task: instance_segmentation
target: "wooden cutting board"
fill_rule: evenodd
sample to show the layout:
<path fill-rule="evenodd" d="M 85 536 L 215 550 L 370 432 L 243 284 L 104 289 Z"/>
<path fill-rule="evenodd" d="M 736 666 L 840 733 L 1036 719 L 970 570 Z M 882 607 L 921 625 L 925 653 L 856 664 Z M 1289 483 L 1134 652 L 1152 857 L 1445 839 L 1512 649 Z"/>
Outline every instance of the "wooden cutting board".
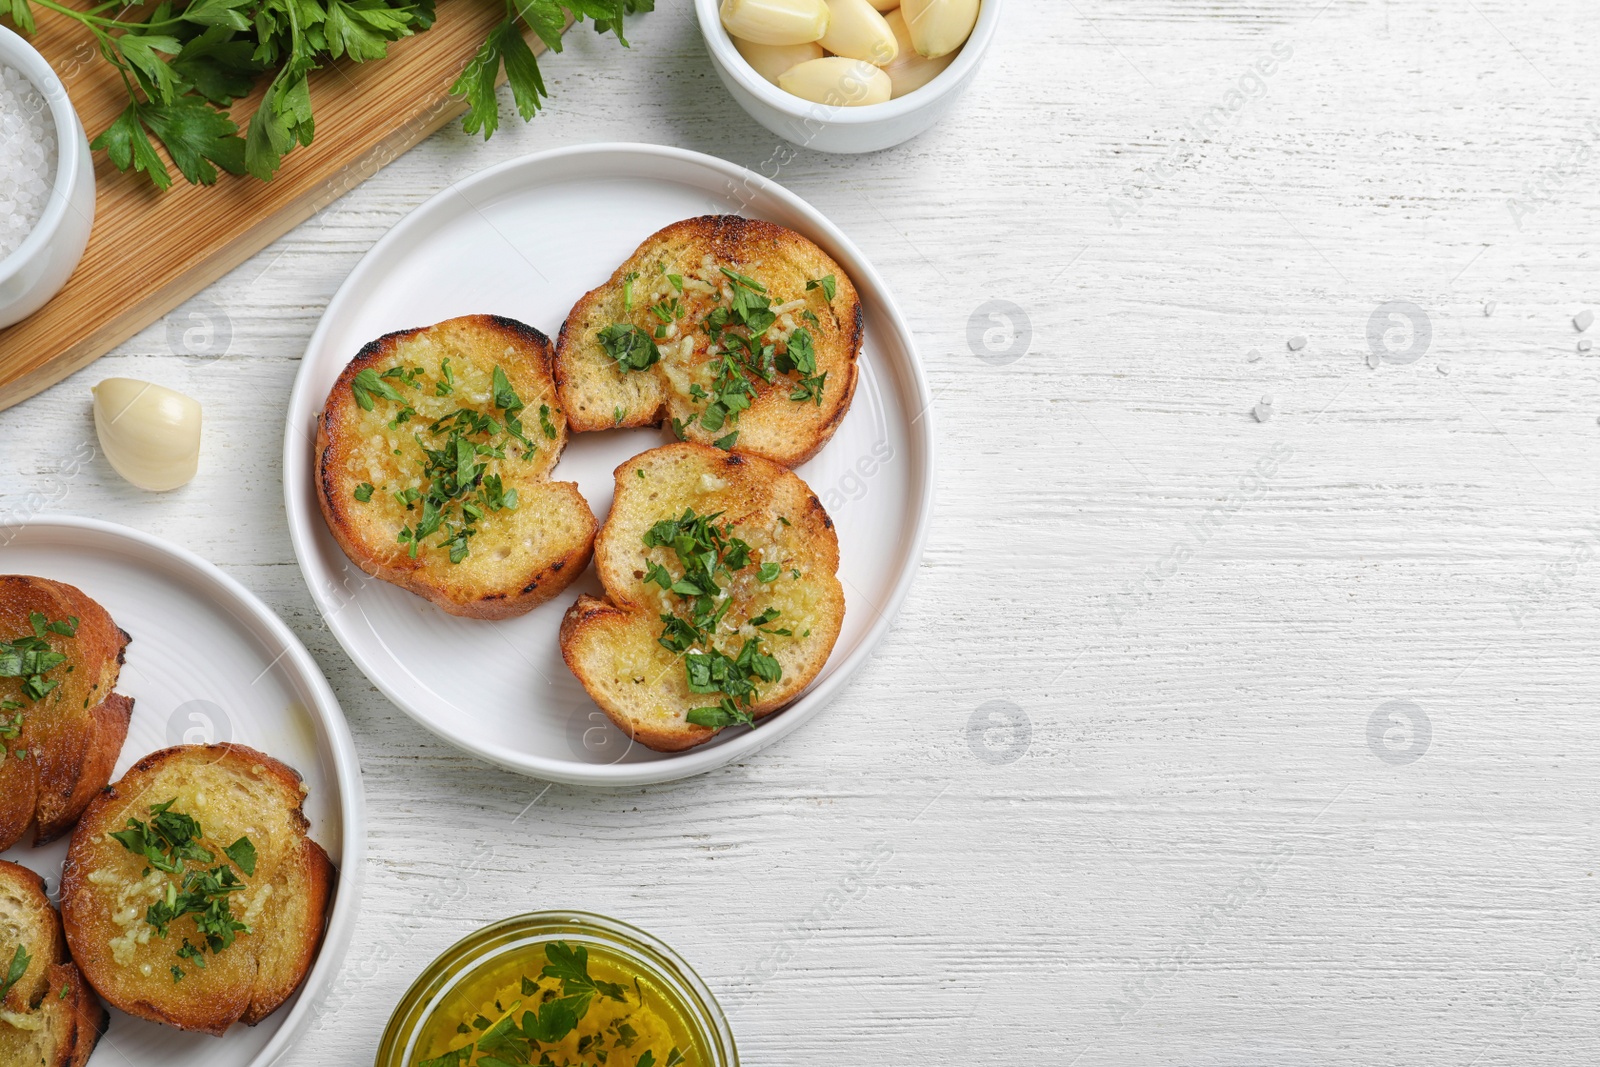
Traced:
<path fill-rule="evenodd" d="M 91 362 L 208 285 L 464 111 L 464 104 L 449 95 L 449 88 L 506 9 L 498 0 L 443 0 L 433 28 L 390 46 L 387 59 L 360 64 L 339 61 L 314 73 L 310 80 L 317 128 L 312 146 L 295 148 L 271 183 L 223 174 L 214 187 L 190 187 L 173 168 L 174 185 L 159 193 L 145 176 L 119 172 L 100 151 L 95 153 L 96 215 L 86 254 L 65 288 L 38 313 L 0 332 L 0 409 L 14 405 Z M 108 126 L 126 104 L 116 71 L 97 54 L 90 35 L 76 22 L 36 7 L 38 30 L 30 39 L 62 78 L 91 140 Z M 242 130 L 265 88 L 265 79 L 255 95 L 236 104 L 232 113 Z M 529 37 L 537 53 L 543 44 Z"/>

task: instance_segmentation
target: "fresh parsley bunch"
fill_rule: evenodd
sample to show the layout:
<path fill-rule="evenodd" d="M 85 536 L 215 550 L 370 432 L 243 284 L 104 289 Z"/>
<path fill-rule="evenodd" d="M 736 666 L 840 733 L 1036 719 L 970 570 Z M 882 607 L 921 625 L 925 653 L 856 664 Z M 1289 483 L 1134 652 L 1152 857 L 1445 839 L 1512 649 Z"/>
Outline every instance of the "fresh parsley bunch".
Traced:
<path fill-rule="evenodd" d="M 120 169 L 145 173 L 158 188 L 167 189 L 173 178 L 154 145 L 159 141 L 187 182 L 212 185 L 221 170 L 270 180 L 293 147 L 312 143 L 315 127 L 308 75 L 331 60 L 371 61 L 385 58 L 388 44 L 427 29 L 435 22 L 434 0 L 164 0 L 152 7 L 107 0 L 80 11 L 53 0 L 0 0 L 0 13 L 29 35 L 36 29 L 34 6 L 80 23 L 90 31 L 103 58 L 116 68 L 128 95 L 127 108 L 93 142 Z M 463 128 L 489 136 L 499 126 L 495 84 L 503 65 L 519 114 L 530 120 L 548 95 L 536 59 L 521 33 L 525 25 L 554 51 L 561 51 L 561 33 L 568 19 L 592 18 L 597 32 L 614 32 L 625 47 L 623 16 L 654 9 L 654 0 L 505 0 L 506 14 L 451 88 L 469 104 Z M 243 133 L 230 115 L 232 105 L 270 77 L 265 97 Z"/>

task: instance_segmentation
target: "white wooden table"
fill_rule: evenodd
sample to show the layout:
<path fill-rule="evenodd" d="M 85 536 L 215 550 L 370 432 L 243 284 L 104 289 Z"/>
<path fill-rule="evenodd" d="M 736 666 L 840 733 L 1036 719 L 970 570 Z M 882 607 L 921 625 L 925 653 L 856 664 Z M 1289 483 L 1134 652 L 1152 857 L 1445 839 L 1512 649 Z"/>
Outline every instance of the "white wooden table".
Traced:
<path fill-rule="evenodd" d="M 631 54 L 582 30 L 544 67 L 556 95 L 548 114 L 485 145 L 454 130 L 438 135 L 108 358 L 0 417 L 7 464 L 0 513 L 41 495 L 49 509 L 103 516 L 174 539 L 218 563 L 284 615 L 335 684 L 362 754 L 370 811 L 370 877 L 348 975 L 289 1065 L 364 1064 L 398 995 L 429 958 L 476 925 L 523 909 L 583 907 L 641 924 L 680 949 L 721 996 L 748 1064 L 1580 1064 L 1600 1060 L 1596 820 L 1600 751 L 1595 631 L 1600 603 L 1600 352 L 1579 353 L 1572 315 L 1600 301 L 1600 112 L 1594 59 L 1600 12 L 1587 0 L 1233 0 L 1013 0 L 990 63 L 955 116 L 920 141 L 865 159 L 802 153 L 778 177 L 837 221 L 884 270 L 918 333 L 942 432 L 939 513 L 918 586 L 875 661 L 816 723 L 750 762 L 683 783 L 611 794 L 543 786 L 461 756 L 387 704 L 319 626 L 286 537 L 279 478 L 283 407 L 300 354 L 325 302 L 362 252 L 405 213 L 455 178 L 519 153 L 596 139 L 667 141 L 759 168 L 777 142 L 736 109 L 711 73 L 686 3 L 638 19 Z M 88 387 L 111 374 L 152 378 L 205 402 L 206 458 L 192 486 L 159 498 L 129 488 L 98 458 L 66 484 L 55 471 L 92 434 Z M 976 312 L 989 300 L 1011 301 L 1028 323 L 1020 334 Z M 208 317 L 227 350 L 211 353 L 192 313 Z M 1277 416 L 1262 424 L 1250 412 L 1266 393 Z"/>

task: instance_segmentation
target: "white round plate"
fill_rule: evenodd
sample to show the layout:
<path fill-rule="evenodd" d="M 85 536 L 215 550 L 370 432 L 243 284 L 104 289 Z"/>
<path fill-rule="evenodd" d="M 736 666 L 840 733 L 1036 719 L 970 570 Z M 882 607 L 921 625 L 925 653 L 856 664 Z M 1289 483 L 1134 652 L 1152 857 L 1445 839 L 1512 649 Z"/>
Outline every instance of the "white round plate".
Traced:
<path fill-rule="evenodd" d="M 255 1027 L 235 1026 L 222 1038 L 183 1032 L 112 1011 L 110 1024 L 89 1061 L 89 1067 L 265 1067 L 279 1058 L 306 1026 L 340 970 L 357 917 L 364 850 L 364 800 L 356 752 L 336 698 L 309 654 L 283 623 L 251 593 L 208 562 L 177 546 L 128 528 L 94 519 L 53 516 L 0 528 L 0 573 L 36 575 L 73 584 L 102 604 L 131 639 L 116 690 L 135 700 L 129 733 L 112 778 L 113 782 L 143 756 L 174 744 L 231 741 L 259 749 L 298 770 L 308 790 L 305 806 L 313 837 L 333 859 L 340 874 L 324 942 L 301 990 L 274 1014 Z M 58 893 L 66 839 L 38 848 L 20 845 L 3 854 L 45 876 L 52 898 Z"/>
<path fill-rule="evenodd" d="M 597 144 L 542 153 L 489 168 L 436 195 L 403 220 L 371 249 L 334 296 L 309 344 L 289 403 L 283 480 L 291 537 L 311 593 L 337 639 L 370 681 L 425 727 L 484 760 L 530 775 L 572 784 L 636 785 L 698 774 L 752 753 L 796 729 L 835 696 L 888 630 L 920 559 L 932 505 L 933 443 L 927 386 L 914 352 L 912 336 L 879 275 L 850 241 L 814 209 L 774 183 L 723 160 L 679 149 L 637 144 Z M 867 323 L 858 390 L 848 416 L 819 456 L 797 470 L 833 516 L 839 534 L 847 612 L 842 634 L 822 674 L 797 701 L 752 729 L 732 727 L 704 746 L 679 754 L 657 754 L 629 741 L 588 698 L 559 655 L 557 633 L 563 613 L 579 593 L 602 593 L 592 569 L 562 595 L 516 620 L 486 621 L 452 617 L 421 598 L 366 575 L 346 558 L 325 527 L 312 476 L 316 419 L 338 374 L 365 343 L 383 334 L 477 312 L 517 318 L 555 338 L 568 311 L 587 290 L 604 282 L 646 237 L 673 221 L 711 213 L 740 213 L 784 224 L 814 240 L 841 264 L 862 295 Z M 554 477 L 575 482 L 602 522 L 610 507 L 615 466 L 671 437 L 653 428 L 572 435 Z"/>

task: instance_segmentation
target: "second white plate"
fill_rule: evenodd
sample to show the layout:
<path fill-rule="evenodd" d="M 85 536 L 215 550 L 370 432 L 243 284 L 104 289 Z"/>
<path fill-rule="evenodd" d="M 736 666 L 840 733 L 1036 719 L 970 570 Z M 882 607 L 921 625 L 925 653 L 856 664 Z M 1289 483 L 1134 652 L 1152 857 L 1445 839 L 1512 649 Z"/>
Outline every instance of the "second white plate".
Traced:
<path fill-rule="evenodd" d="M 314 598 L 336 638 L 370 681 L 421 724 L 472 754 L 522 773 L 573 784 L 633 785 L 691 776 L 746 756 L 793 731 L 835 695 L 887 631 L 917 568 L 932 509 L 933 443 L 928 391 L 908 329 L 881 278 L 853 244 L 810 205 L 758 175 L 713 157 L 657 145 L 601 144 L 542 153 L 496 166 L 458 183 L 420 206 L 372 248 L 332 299 L 308 346 L 289 404 L 284 461 L 286 503 L 293 546 Z M 841 264 L 861 291 L 867 320 L 856 400 L 833 440 L 798 472 L 822 501 L 838 527 L 847 610 L 843 632 L 822 674 L 799 700 L 753 729 L 731 728 L 707 745 L 681 754 L 658 754 L 628 741 L 587 697 L 560 658 L 556 635 L 562 614 L 580 592 L 601 593 L 592 570 L 563 595 L 520 618 L 497 622 L 453 618 L 421 598 L 367 576 L 347 559 L 324 527 L 311 475 L 316 418 L 338 374 L 364 343 L 393 330 L 423 326 L 463 314 L 494 313 L 527 322 L 554 338 L 571 306 L 657 229 L 686 217 L 735 212 L 787 225 L 814 240 Z M 602 522 L 610 507 L 614 466 L 669 439 L 656 429 L 573 434 L 554 477 L 575 482 Z"/>
<path fill-rule="evenodd" d="M 365 848 L 364 805 L 358 757 L 338 703 L 309 653 L 267 606 L 211 564 L 181 548 L 135 530 L 94 519 L 52 515 L 0 528 L 0 573 L 28 574 L 70 583 L 101 603 L 131 638 L 116 690 L 135 699 L 131 724 L 111 780 L 149 753 L 174 745 L 230 741 L 256 748 L 287 763 L 301 774 L 307 790 L 305 809 L 312 837 L 326 849 L 340 873 L 323 943 L 302 988 L 278 1011 L 256 1026 L 235 1025 L 220 1039 L 201 1033 L 187 1033 L 111 1011 L 111 1022 L 90 1059 L 89 1067 L 267 1067 L 292 1046 L 337 982 L 357 919 Z M 16 845 L 2 857 L 29 867 L 44 877 L 53 898 L 58 891 L 67 838 L 39 847 Z"/>

